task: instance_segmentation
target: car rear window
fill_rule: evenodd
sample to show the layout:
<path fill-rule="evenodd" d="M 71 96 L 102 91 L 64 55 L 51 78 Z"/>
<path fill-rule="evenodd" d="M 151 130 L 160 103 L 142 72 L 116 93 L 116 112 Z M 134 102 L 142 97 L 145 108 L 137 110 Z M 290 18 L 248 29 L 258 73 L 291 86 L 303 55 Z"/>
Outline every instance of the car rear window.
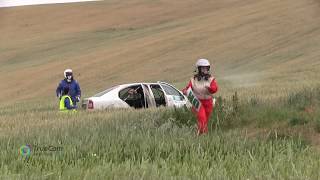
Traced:
<path fill-rule="evenodd" d="M 104 95 L 109 92 L 118 87 L 119 86 L 115 86 L 113 87 L 112 87 L 95 95 L 92 97 L 100 97 Z"/>

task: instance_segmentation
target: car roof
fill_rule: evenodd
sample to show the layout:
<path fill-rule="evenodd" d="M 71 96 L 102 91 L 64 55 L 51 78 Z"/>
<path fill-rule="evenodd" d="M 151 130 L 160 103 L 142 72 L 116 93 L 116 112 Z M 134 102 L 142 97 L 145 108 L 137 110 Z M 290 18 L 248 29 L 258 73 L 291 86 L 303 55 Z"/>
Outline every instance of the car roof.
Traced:
<path fill-rule="evenodd" d="M 113 89 L 110 91 L 121 88 L 128 86 L 131 86 L 144 84 L 148 85 L 157 84 L 161 84 L 168 85 L 175 88 L 176 89 L 174 86 L 166 82 L 159 81 L 157 82 L 140 82 L 128 83 L 115 85 L 109 88 L 108 88 L 105 90 L 98 93 L 93 96 L 94 98 L 97 95 L 102 93 L 108 90 L 109 89 Z M 102 95 L 109 93 L 110 92 L 107 92 Z"/>
<path fill-rule="evenodd" d="M 160 82 L 134 82 L 136 83 L 131 83 L 121 84 L 117 86 L 123 86 L 136 85 L 145 84 L 149 85 L 154 84 L 160 84 Z"/>
<path fill-rule="evenodd" d="M 93 97 L 97 97 L 97 96 L 99 97 L 104 95 L 105 94 L 109 93 L 110 91 L 107 90 L 111 89 L 111 91 L 117 89 L 129 86 L 133 86 L 138 85 L 145 84 L 149 85 L 154 84 L 159 84 L 159 82 L 153 83 L 139 82 L 141 83 L 137 82 L 134 82 L 136 83 L 130 83 L 115 85 L 111 87 L 106 89 L 106 90 L 100 92 L 94 95 L 93 96 Z M 107 91 L 109 92 L 106 92 Z"/>

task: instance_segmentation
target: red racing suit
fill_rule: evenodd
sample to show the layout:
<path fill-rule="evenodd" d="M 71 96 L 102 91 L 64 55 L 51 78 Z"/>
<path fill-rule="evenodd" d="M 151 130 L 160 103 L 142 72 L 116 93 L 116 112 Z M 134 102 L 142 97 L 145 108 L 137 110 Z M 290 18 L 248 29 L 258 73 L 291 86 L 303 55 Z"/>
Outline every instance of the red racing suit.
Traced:
<path fill-rule="evenodd" d="M 208 121 L 212 112 L 213 108 L 213 102 L 212 95 L 218 91 L 218 86 L 216 81 L 214 77 L 211 77 L 206 80 L 202 77 L 200 81 L 196 78 L 191 78 L 191 79 L 188 84 L 182 91 L 185 95 L 188 88 L 191 87 L 195 95 L 200 101 L 202 105 L 202 109 L 201 107 L 198 113 L 193 107 L 192 110 L 196 115 L 198 120 L 198 135 L 209 132 L 208 131 Z"/>

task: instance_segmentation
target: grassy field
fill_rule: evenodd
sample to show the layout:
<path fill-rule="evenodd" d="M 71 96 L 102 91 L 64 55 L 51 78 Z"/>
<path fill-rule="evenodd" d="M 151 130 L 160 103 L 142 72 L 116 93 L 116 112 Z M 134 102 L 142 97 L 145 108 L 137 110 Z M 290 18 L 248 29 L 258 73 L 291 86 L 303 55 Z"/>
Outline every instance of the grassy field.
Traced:
<path fill-rule="evenodd" d="M 107 0 L 98 2 L 57 5 L 47 5 L 0 9 L 0 179 L 226 179 L 320 179 L 320 102 L 320 50 L 320 6 L 317 0 L 226 0 L 222 1 L 188 0 L 181 1 L 165 0 L 132 0 L 128 1 Z M 75 114 L 62 114 L 58 112 L 55 90 L 65 68 L 72 68 L 82 88 L 83 97 L 87 97 L 116 84 L 138 81 L 167 81 L 182 89 L 192 74 L 196 58 L 209 58 L 213 64 L 213 73 L 219 83 L 218 103 L 211 118 L 208 135 L 196 137 L 196 120 L 189 110 L 159 109 L 140 110 L 136 111 L 114 110 L 92 112 L 80 111 Z M 31 152 L 29 156 L 20 152 L 20 148 L 31 145 Z"/>
<path fill-rule="evenodd" d="M 219 97 L 217 107 L 210 121 L 209 129 L 210 133 L 204 136 L 196 136 L 195 118 L 188 109 L 154 109 L 134 111 L 126 111 L 122 110 L 114 111 L 87 112 L 81 111 L 75 114 L 63 114 L 56 112 L 55 104 L 21 104 L 17 106 L 8 107 L 0 109 L 1 139 L 1 163 L 0 178 L 5 179 L 110 179 L 218 179 L 320 179 L 320 153 L 320 120 L 320 88 L 309 91 L 302 91 L 275 102 L 261 100 L 254 98 L 234 96 L 231 100 Z M 30 143 L 32 149 L 30 155 L 19 154 L 19 147 Z"/>

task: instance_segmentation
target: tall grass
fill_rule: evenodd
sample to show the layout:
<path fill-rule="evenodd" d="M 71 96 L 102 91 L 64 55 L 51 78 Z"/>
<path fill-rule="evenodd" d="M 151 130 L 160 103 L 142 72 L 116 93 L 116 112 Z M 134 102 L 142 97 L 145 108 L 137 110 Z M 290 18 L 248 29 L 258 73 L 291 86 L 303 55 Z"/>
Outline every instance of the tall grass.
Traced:
<path fill-rule="evenodd" d="M 57 112 L 54 104 L 37 105 L 23 104 L 1 108 L 0 113 L 0 154 L 0 179 L 130 179 L 296 179 L 320 179 L 320 155 L 318 151 L 314 149 L 311 141 L 302 134 L 291 130 L 296 127 L 303 128 L 307 126 L 319 131 L 319 108 L 320 93 L 317 89 L 289 95 L 287 98 L 272 102 L 268 102 L 255 97 L 251 99 L 240 97 L 236 94 L 230 98 L 219 97 L 209 125 L 209 134 L 202 136 L 196 136 L 196 121 L 194 115 L 187 109 L 153 109 L 133 111 L 113 110 L 93 112 L 80 111 L 75 114 L 62 114 Z M 34 148 L 29 156 L 19 154 L 19 147 L 29 144 Z M 44 147 L 59 147 L 58 151 L 45 151 Z"/>

